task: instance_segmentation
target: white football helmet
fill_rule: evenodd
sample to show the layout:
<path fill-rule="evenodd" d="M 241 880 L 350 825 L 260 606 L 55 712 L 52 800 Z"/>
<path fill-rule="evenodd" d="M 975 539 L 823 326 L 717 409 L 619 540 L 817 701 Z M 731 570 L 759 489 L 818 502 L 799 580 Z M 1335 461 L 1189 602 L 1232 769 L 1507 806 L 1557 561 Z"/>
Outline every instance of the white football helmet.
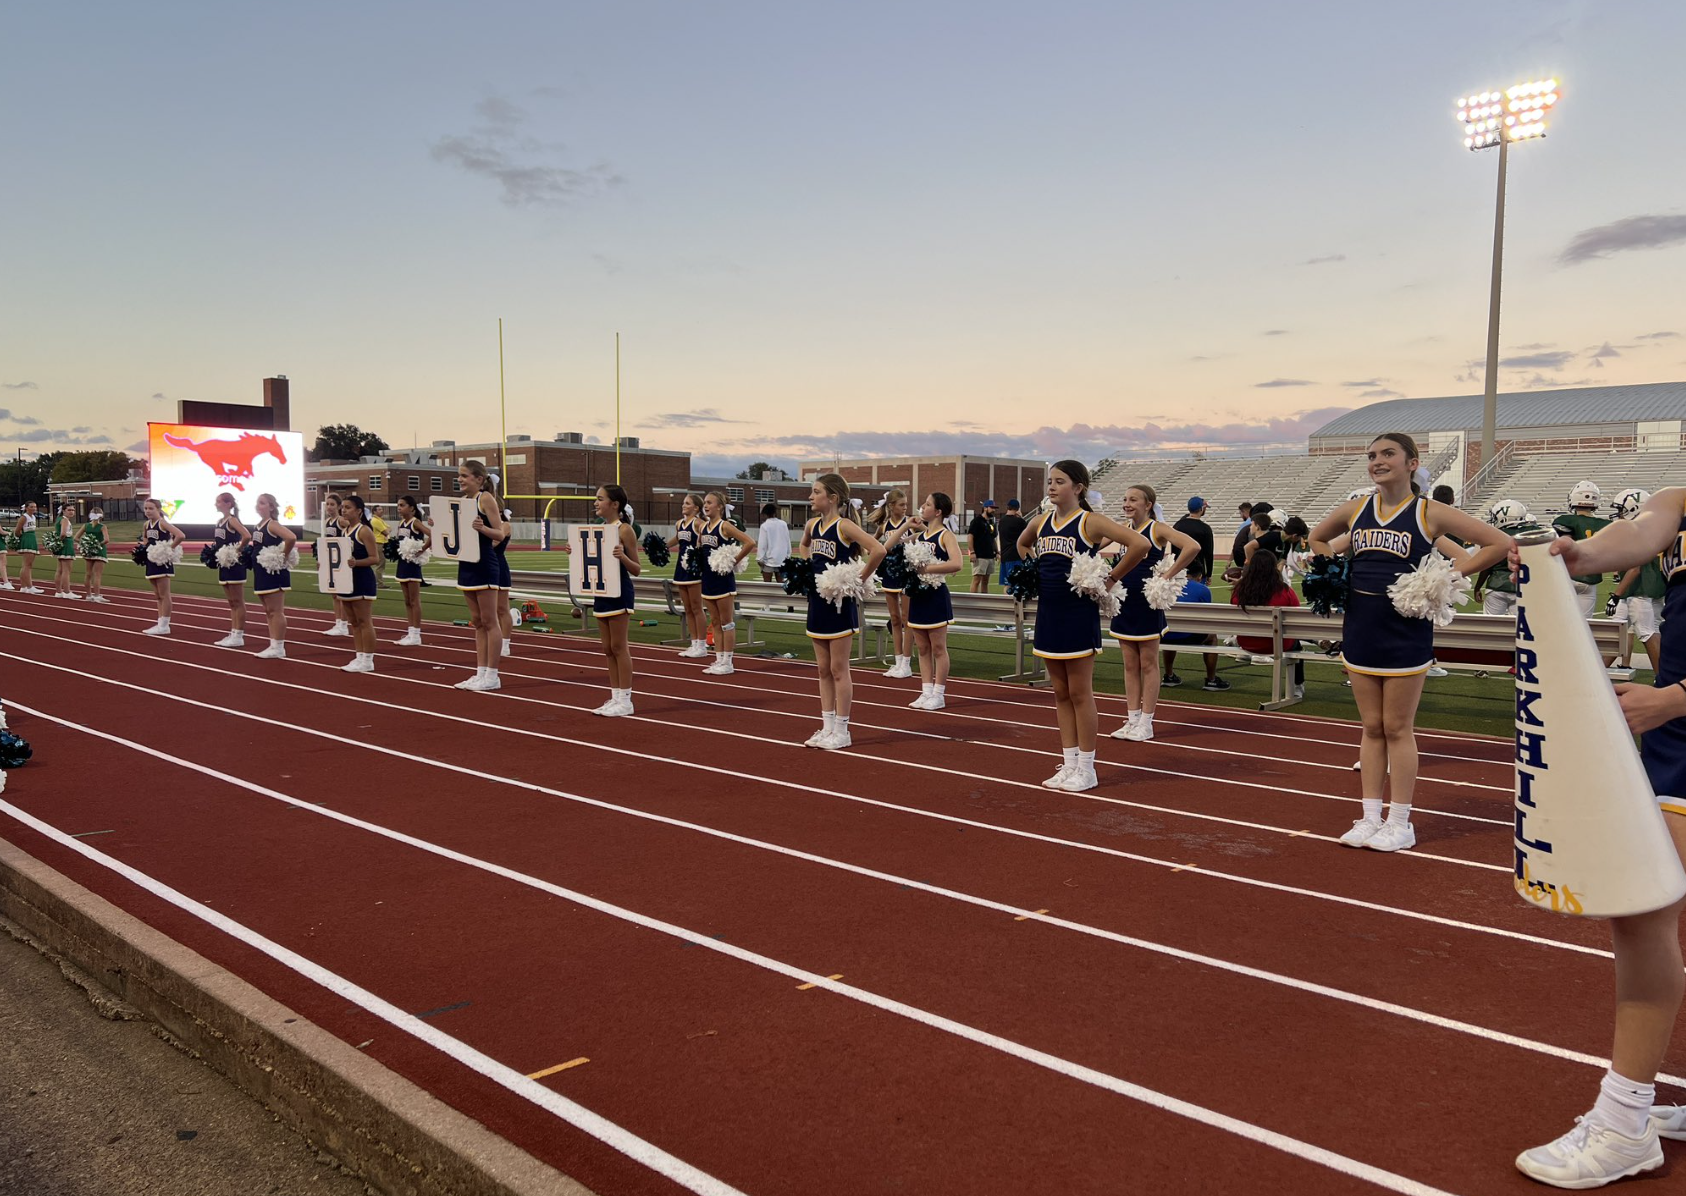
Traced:
<path fill-rule="evenodd" d="M 1493 503 L 1487 513 L 1487 521 L 1495 527 L 1505 527 L 1528 522 L 1531 516 L 1525 505 L 1521 501 L 1513 499 L 1500 499 Z"/>
<path fill-rule="evenodd" d="M 1630 488 L 1619 492 L 1611 504 L 1616 519 L 1631 519 L 1637 514 L 1640 508 L 1650 497 L 1650 492 L 1640 488 Z"/>
<path fill-rule="evenodd" d="M 1568 495 L 1568 504 L 1571 509 L 1582 507 L 1597 507 L 1602 497 L 1601 489 L 1593 482 L 1589 480 L 1582 480 L 1571 489 Z"/>
<path fill-rule="evenodd" d="M 1269 514 L 1272 527 L 1279 528 L 1285 525 L 1289 517 L 1289 513 L 1281 507 L 1273 507 Z"/>
<path fill-rule="evenodd" d="M 1374 486 L 1365 486 L 1354 490 L 1347 495 L 1347 501 L 1352 501 L 1371 496 L 1374 492 Z"/>

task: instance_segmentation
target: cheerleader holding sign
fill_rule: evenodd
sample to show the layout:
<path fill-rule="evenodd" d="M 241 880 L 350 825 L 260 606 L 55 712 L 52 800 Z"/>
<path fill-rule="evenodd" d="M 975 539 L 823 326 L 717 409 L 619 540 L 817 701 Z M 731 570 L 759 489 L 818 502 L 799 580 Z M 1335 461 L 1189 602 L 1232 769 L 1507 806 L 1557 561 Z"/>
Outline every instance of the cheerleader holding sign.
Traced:
<path fill-rule="evenodd" d="M 954 512 L 951 498 L 945 493 L 933 492 L 923 502 L 919 517 L 902 521 L 885 542 L 887 553 L 902 544 L 927 546 L 932 558 L 928 564 L 915 568 L 915 559 L 909 559 L 909 574 L 916 573 L 920 579 L 936 579 L 920 587 L 910 580 L 906 609 L 907 626 L 913 631 L 920 669 L 922 694 L 909 705 L 914 709 L 933 711 L 944 709 L 946 682 L 949 673 L 948 628 L 953 622 L 952 600 L 944 576 L 961 570 L 961 555 L 957 538 L 944 522 Z"/>
<path fill-rule="evenodd" d="M 606 658 L 611 690 L 610 699 L 592 713 L 607 717 L 624 717 L 634 714 L 632 681 L 633 663 L 629 643 L 630 617 L 635 608 L 634 578 L 642 572 L 637 537 L 626 515 L 630 502 L 623 487 L 611 483 L 597 488 L 594 511 L 605 524 L 605 539 L 613 543 L 609 558 L 621 566 L 620 593 L 618 598 L 598 597 L 593 598 L 593 614 L 597 621 L 601 645 Z M 563 546 L 564 553 L 572 553 L 570 543 Z"/>
<path fill-rule="evenodd" d="M 1100 546 L 1110 539 L 1126 548 L 1106 579 L 1110 586 L 1144 560 L 1151 546 L 1146 538 L 1128 526 L 1091 511 L 1088 503 L 1089 473 L 1081 461 L 1063 460 L 1050 467 L 1046 494 L 1052 508 L 1029 524 L 1018 541 L 1022 558 L 1036 558 L 1038 589 L 1033 651 L 1044 660 L 1055 695 L 1063 759 L 1060 769 L 1043 783 L 1045 787 L 1082 792 L 1099 784 L 1094 767 L 1098 717 L 1093 691 L 1094 658 L 1102 651 L 1100 608 L 1095 600 L 1071 588 L 1070 575 L 1077 558 L 1097 555 Z"/>
<path fill-rule="evenodd" d="M 501 656 L 502 631 L 496 608 L 501 598 L 499 570 L 492 546 L 507 534 L 501 515 L 501 505 L 489 491 L 489 476 L 483 462 L 468 459 L 459 466 L 458 478 L 463 494 L 475 503 L 476 514 L 470 525 L 479 542 L 479 560 L 475 562 L 458 561 L 457 587 L 463 594 L 468 605 L 475 636 L 477 663 L 475 676 L 456 684 L 455 688 L 484 692 L 502 689 L 497 663 Z"/>
<path fill-rule="evenodd" d="M 1434 658 L 1434 622 L 1429 618 L 1406 617 L 1397 611 L 1388 589 L 1430 558 L 1438 538 L 1446 534 L 1482 547 L 1474 554 L 1457 553 L 1450 568 L 1467 578 L 1502 560 L 1510 541 L 1499 530 L 1448 505 L 1423 497 L 1416 442 L 1404 433 L 1389 432 L 1377 437 L 1367 449 L 1368 472 L 1376 491 L 1341 504 L 1311 531 L 1311 550 L 1320 555 L 1335 555 L 1330 542 L 1350 533 L 1351 562 L 1343 628 L 1343 659 L 1363 724 L 1360 762 L 1363 815 L 1340 840 L 1343 845 L 1389 852 L 1415 846 L 1415 832 L 1408 819 L 1419 765 L 1413 725 L 1425 678 Z M 1391 784 L 1392 803 L 1385 824 L 1382 818 L 1384 785 Z"/>
<path fill-rule="evenodd" d="M 839 751 L 851 745 L 849 722 L 852 705 L 851 644 L 860 624 L 857 600 L 845 597 L 839 605 L 814 593 L 809 594 L 806 633 L 814 644 L 819 682 L 822 726 L 803 746 Z M 850 518 L 851 507 L 848 483 L 837 473 L 825 473 L 814 479 L 809 502 L 816 515 L 806 523 L 800 549 L 811 560 L 816 581 L 832 569 L 855 570 L 863 587 L 881 563 L 886 551 L 882 543 Z"/>

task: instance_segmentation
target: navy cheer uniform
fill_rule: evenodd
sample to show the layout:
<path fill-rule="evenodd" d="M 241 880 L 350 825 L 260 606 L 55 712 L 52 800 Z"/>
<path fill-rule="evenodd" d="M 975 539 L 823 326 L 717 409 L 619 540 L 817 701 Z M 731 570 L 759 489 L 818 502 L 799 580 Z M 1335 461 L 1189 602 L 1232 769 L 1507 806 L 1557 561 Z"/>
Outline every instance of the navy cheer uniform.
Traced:
<path fill-rule="evenodd" d="M 631 614 L 635 605 L 635 594 L 633 578 L 625 564 L 621 562 L 621 592 L 618 598 L 596 597 L 593 603 L 593 613 L 597 618 L 616 617 Z M 603 566 L 606 570 L 615 562 L 612 553 L 615 544 L 620 543 L 619 534 L 622 523 L 609 525 L 603 540 Z"/>
<path fill-rule="evenodd" d="M 229 525 L 229 518 L 225 517 L 218 522 L 213 533 L 213 543 L 219 552 L 225 546 L 239 547 L 239 538 Z M 247 569 L 242 563 L 232 567 L 223 567 L 218 563 L 219 581 L 224 584 L 243 584 L 247 577 Z"/>
<path fill-rule="evenodd" d="M 945 581 L 940 577 L 926 578 L 926 588 L 912 592 L 908 597 L 907 627 L 926 630 L 947 627 L 954 621 L 951 595 Z M 943 529 L 940 525 L 916 537 L 919 541 L 930 544 L 935 551 L 936 561 L 947 562 L 950 558 L 943 544 Z M 908 542 L 904 536 L 903 545 Z"/>
<path fill-rule="evenodd" d="M 149 551 L 154 543 L 170 544 L 171 538 L 160 522 L 153 521 L 146 524 L 143 539 Z M 149 553 L 145 558 L 144 570 L 146 578 L 167 577 L 174 575 L 174 564 L 161 565 L 154 563 Z"/>
<path fill-rule="evenodd" d="M 504 510 L 502 513 L 505 525 L 506 535 L 493 546 L 497 573 L 494 588 L 507 592 L 512 589 L 512 577 L 507 558 L 507 549 L 514 529 L 511 521 L 512 511 Z"/>
<path fill-rule="evenodd" d="M 270 572 L 258 564 L 253 569 L 255 594 L 259 595 L 290 590 L 290 570 L 284 567 L 277 572 Z M 265 520 L 254 538 L 260 551 L 265 548 L 283 546 L 283 539 L 279 532 L 271 530 L 274 526 L 274 520 Z"/>
<path fill-rule="evenodd" d="M 880 538 L 886 543 L 891 535 L 905 526 L 910 522 L 909 518 L 905 517 L 898 521 L 886 517 L 883 527 L 884 535 Z M 885 562 L 881 562 L 875 575 L 880 582 L 882 593 L 900 593 L 904 592 L 902 588 L 883 584 L 885 575 Z M 902 543 L 906 543 L 907 537 L 904 536 Z"/>
<path fill-rule="evenodd" d="M 1147 523 L 1134 529 L 1149 541 L 1149 553 L 1120 580 L 1127 591 L 1118 612 L 1110 622 L 1110 634 L 1121 641 L 1145 642 L 1161 638 L 1167 626 L 1167 614 L 1148 605 L 1144 583 L 1152 577 L 1153 569 L 1166 554 L 1164 526 L 1158 521 L 1150 519 Z"/>
<path fill-rule="evenodd" d="M 421 581 L 423 574 L 420 563 L 405 560 L 400 553 L 396 567 L 396 579 L 401 582 L 410 581 Z M 398 536 L 400 543 L 411 540 L 426 540 L 426 534 L 416 527 L 413 518 L 401 521 L 398 531 Z"/>
<path fill-rule="evenodd" d="M 808 524 L 809 555 L 816 581 L 827 570 L 837 567 L 859 568 L 857 546 L 841 536 L 841 518 L 834 516 L 827 522 L 817 517 Z M 806 634 L 813 639 L 836 639 L 853 635 L 859 628 L 858 603 L 853 599 L 845 600 L 841 611 L 831 602 L 820 597 L 817 592 L 809 595 Z"/>
<path fill-rule="evenodd" d="M 1034 655 L 1047 659 L 1077 659 L 1099 654 L 1102 645 L 1098 605 L 1093 600 L 1074 591 L 1069 584 L 1070 566 L 1077 555 L 1096 555 L 1100 544 L 1085 533 L 1086 510 L 1077 509 L 1060 525 L 1056 511 L 1044 515 L 1035 540 L 1038 592 L 1033 645 Z"/>
<path fill-rule="evenodd" d="M 699 566 L 695 551 L 697 540 L 696 526 L 700 520 L 689 518 L 679 520 L 675 531 L 676 553 L 673 581 L 675 585 L 700 585 Z"/>
<path fill-rule="evenodd" d="M 1409 618 L 1398 613 L 1387 591 L 1392 582 L 1413 569 L 1433 551 L 1433 539 L 1426 527 L 1427 499 L 1417 494 L 1383 517 L 1380 494 L 1374 494 L 1361 507 L 1351 522 L 1349 589 L 1343 626 L 1343 663 L 1352 672 L 1383 677 L 1424 674 L 1434 661 L 1433 622 L 1425 618 Z"/>
<path fill-rule="evenodd" d="M 1641 758 L 1659 803 L 1664 811 L 1686 816 L 1686 718 L 1678 718 L 1642 734 Z M 1675 541 L 1659 558 L 1659 565 L 1669 584 L 1663 602 L 1664 620 L 1677 619 L 1673 626 L 1678 629 L 1686 629 L 1686 510 L 1683 511 Z M 1671 636 L 1663 634 L 1655 687 L 1664 688 L 1686 679 L 1686 631 Z"/>
<path fill-rule="evenodd" d="M 375 600 L 377 591 L 377 577 L 373 567 L 361 568 L 353 566 L 351 570 L 353 585 L 351 593 L 342 596 L 345 601 Z M 353 562 L 371 560 L 371 554 L 361 538 L 354 533 L 362 528 L 361 524 L 353 529 L 351 536 L 353 543 L 351 558 Z"/>
<path fill-rule="evenodd" d="M 714 571 L 709 559 L 716 549 L 735 542 L 726 537 L 721 530 L 721 521 L 717 521 L 703 525 L 697 535 L 697 546 L 695 553 L 697 571 L 701 580 L 702 597 L 710 599 L 725 597 L 736 593 L 735 573 L 722 574 Z"/>
<path fill-rule="evenodd" d="M 490 538 L 486 533 L 477 531 L 480 559 L 476 562 L 458 561 L 457 587 L 463 591 L 475 591 L 496 588 L 499 583 L 497 563 Z M 473 516 L 467 522 L 471 525 L 475 516 L 484 521 L 484 512 L 476 496 Z M 466 534 L 472 527 L 466 527 L 461 530 Z"/>

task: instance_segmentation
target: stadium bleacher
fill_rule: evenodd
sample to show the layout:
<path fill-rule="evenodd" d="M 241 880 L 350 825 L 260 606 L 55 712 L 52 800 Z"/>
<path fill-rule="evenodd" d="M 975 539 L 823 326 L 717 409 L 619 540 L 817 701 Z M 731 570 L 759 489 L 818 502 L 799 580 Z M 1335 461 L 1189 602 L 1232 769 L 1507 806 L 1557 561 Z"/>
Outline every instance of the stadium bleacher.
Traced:
<path fill-rule="evenodd" d="M 1546 453 L 1516 458 L 1507 470 L 1502 463 L 1494 467 L 1501 475 L 1483 489 L 1485 497 L 1475 505 L 1483 510 L 1501 497 L 1522 501 L 1535 515 L 1566 510 L 1568 490 L 1583 479 L 1595 482 L 1604 493 L 1599 514 L 1608 514 L 1608 504 L 1620 490 L 1635 486 L 1650 491 L 1686 482 L 1686 451 L 1621 451 Z"/>
<path fill-rule="evenodd" d="M 1314 523 L 1355 489 L 1368 484 L 1363 460 L 1349 455 L 1305 454 L 1247 458 L 1192 458 L 1168 461 L 1134 461 L 1102 460 L 1092 471 L 1092 487 L 1103 495 L 1106 513 L 1119 516 L 1124 492 L 1131 486 L 1145 483 L 1156 489 L 1166 517 L 1175 520 L 1186 512 L 1186 499 L 1197 494 L 1206 500 L 1210 517 L 1216 524 L 1226 524 L 1242 501 L 1266 500 Z"/>

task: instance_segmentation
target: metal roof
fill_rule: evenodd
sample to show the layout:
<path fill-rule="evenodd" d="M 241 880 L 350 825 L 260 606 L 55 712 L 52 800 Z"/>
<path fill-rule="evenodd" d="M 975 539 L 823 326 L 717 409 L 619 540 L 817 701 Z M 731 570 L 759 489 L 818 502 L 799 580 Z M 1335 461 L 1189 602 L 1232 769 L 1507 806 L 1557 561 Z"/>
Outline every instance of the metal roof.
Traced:
<path fill-rule="evenodd" d="M 1686 382 L 1664 383 L 1538 391 L 1497 395 L 1497 427 L 1501 428 L 1532 428 L 1686 418 Z M 1483 395 L 1385 400 L 1346 413 L 1312 433 L 1311 439 L 1373 435 L 1394 429 L 1413 433 L 1479 429 L 1482 421 Z"/>

